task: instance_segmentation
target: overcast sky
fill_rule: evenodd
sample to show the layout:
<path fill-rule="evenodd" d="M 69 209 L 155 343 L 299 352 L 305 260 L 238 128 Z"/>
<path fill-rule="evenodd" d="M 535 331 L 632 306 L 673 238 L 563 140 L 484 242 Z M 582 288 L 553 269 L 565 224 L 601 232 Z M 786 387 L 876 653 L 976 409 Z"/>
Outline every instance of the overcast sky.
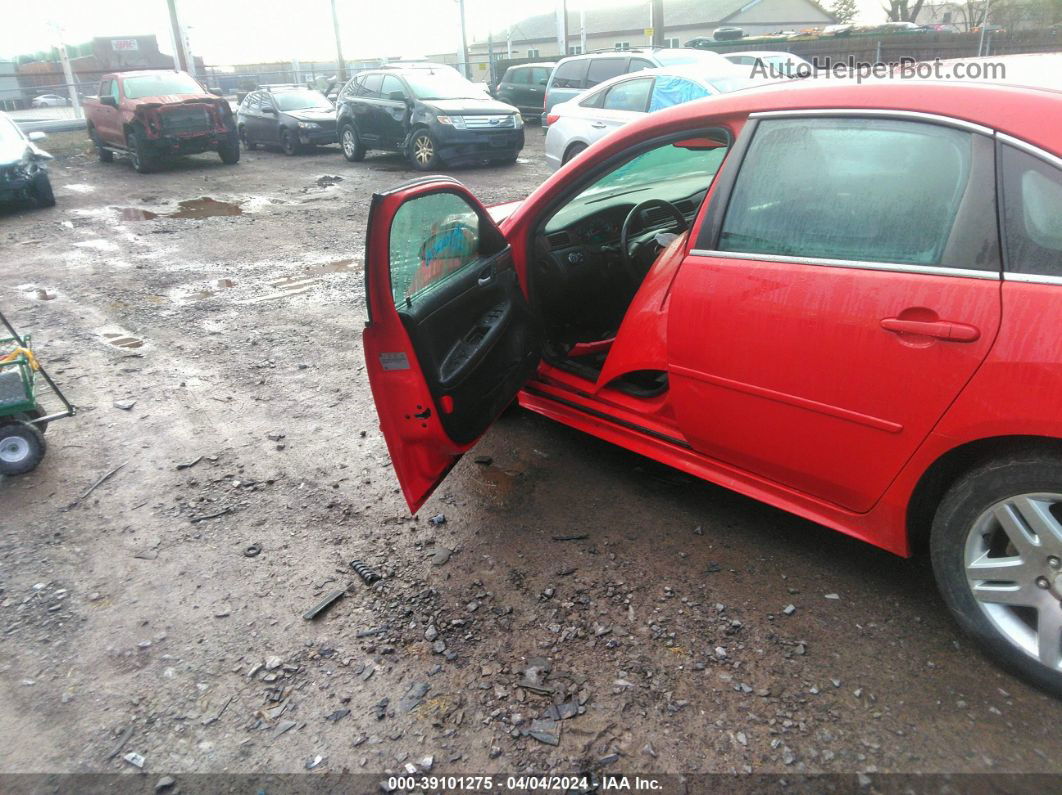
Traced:
<path fill-rule="evenodd" d="M 209 64 L 217 65 L 291 59 L 314 60 L 335 59 L 329 0 L 177 0 L 183 22 L 188 28 L 193 51 Z M 67 43 L 82 43 L 96 36 L 158 35 L 161 50 L 171 52 L 166 0 L 0 0 L 0 56 L 11 56 L 50 48 L 58 41 L 53 26 L 60 23 Z M 456 51 L 459 39 L 456 0 L 337 0 L 346 59 L 386 56 L 412 57 Z M 490 24 L 496 31 L 529 15 L 555 10 L 558 0 L 465 0 L 469 42 L 477 34 L 484 34 Z M 865 21 L 884 21 L 884 13 L 878 0 L 859 0 Z M 569 10 L 614 6 L 617 0 L 568 0 Z"/>

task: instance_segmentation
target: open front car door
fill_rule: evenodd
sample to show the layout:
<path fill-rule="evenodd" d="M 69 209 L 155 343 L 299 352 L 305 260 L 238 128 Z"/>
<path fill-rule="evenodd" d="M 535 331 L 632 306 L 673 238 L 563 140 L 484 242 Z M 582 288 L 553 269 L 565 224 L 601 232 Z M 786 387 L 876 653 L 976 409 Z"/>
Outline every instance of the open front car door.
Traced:
<path fill-rule="evenodd" d="M 429 177 L 374 196 L 370 207 L 365 270 L 369 319 L 363 337 L 369 379 L 380 422 L 398 480 L 411 511 L 416 512 L 464 452 L 471 447 L 535 372 L 541 353 L 540 331 L 518 280 L 509 244 L 482 206 L 461 183 L 446 177 Z"/>

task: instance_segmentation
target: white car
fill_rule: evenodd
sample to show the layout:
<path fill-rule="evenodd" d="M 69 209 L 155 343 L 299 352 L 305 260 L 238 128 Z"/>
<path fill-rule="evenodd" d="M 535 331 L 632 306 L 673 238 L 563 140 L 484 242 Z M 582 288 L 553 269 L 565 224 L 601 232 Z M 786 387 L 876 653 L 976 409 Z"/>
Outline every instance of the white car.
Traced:
<path fill-rule="evenodd" d="M 649 113 L 676 105 L 762 83 L 749 78 L 745 68 L 723 64 L 707 68 L 703 65 L 688 65 L 647 69 L 618 76 L 595 86 L 565 102 L 554 105 L 547 116 L 548 127 L 545 144 L 545 158 L 552 170 L 556 170 L 608 133 Z"/>
<path fill-rule="evenodd" d="M 35 108 L 46 107 L 61 107 L 71 105 L 69 98 L 54 94 L 45 94 L 36 97 L 31 101 L 31 106 Z"/>
<path fill-rule="evenodd" d="M 781 78 L 801 78 L 812 77 L 815 72 L 815 67 L 805 59 L 791 53 L 775 51 L 741 51 L 737 52 L 724 53 L 724 57 L 730 62 L 740 66 L 748 67 L 752 76 L 780 79 Z"/>

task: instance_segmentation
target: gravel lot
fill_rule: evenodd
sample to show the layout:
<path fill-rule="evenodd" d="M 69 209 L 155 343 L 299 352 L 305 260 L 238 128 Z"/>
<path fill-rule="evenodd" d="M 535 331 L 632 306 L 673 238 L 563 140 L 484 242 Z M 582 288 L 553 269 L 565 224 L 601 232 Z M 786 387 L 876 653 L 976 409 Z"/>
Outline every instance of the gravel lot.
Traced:
<path fill-rule="evenodd" d="M 362 359 L 364 228 L 370 194 L 412 176 L 396 155 L 347 164 L 334 146 L 297 158 L 259 150 L 228 168 L 213 154 L 178 160 L 156 175 L 140 176 L 124 161 L 100 164 L 75 132 L 45 142 L 60 155 L 52 171 L 59 206 L 52 210 L 0 208 L 0 305 L 20 330 L 33 332 L 39 355 L 82 411 L 48 430 L 49 454 L 36 473 L 0 482 L 0 772 L 139 772 L 123 755 L 140 753 L 147 778 L 205 772 L 402 771 L 408 763 L 440 773 L 606 770 L 653 772 L 1056 772 L 1062 770 L 1061 706 L 992 666 L 955 629 L 934 589 L 928 561 L 897 558 L 521 411 L 506 414 L 451 475 L 419 517 L 408 517 L 377 426 Z M 540 131 L 533 126 L 517 166 L 455 170 L 486 204 L 521 198 L 546 176 Z M 348 565 L 358 558 L 385 576 L 369 589 Z M 302 614 L 331 592 L 347 595 L 313 622 Z"/>

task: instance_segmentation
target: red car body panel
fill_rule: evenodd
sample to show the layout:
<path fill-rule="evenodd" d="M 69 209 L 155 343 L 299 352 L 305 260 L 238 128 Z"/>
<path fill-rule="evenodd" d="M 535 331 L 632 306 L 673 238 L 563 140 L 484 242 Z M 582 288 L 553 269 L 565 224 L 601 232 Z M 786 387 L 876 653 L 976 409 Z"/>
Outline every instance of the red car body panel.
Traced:
<path fill-rule="evenodd" d="M 1061 288 L 986 276 L 968 280 L 923 273 L 911 275 L 692 253 L 718 185 L 713 183 L 690 232 L 662 254 L 639 289 L 595 384 L 545 362 L 517 397 L 522 406 L 653 459 L 900 554 L 910 554 L 908 518 L 913 494 L 933 464 L 967 444 L 1011 437 L 1062 439 L 1062 342 L 1054 332 L 1062 321 Z M 605 138 L 549 178 L 524 201 L 497 214 L 526 293 L 528 260 L 537 223 L 582 181 L 641 142 L 667 134 L 725 127 L 736 140 L 751 113 L 828 110 L 915 114 L 954 119 L 1015 137 L 1056 157 L 1062 154 L 1060 95 L 995 85 L 899 81 L 870 84 L 801 84 L 736 92 L 651 114 Z M 388 445 L 411 508 L 415 511 L 468 445 L 453 445 L 436 423 L 412 423 L 392 407 L 431 402 L 389 296 L 386 238 L 371 223 L 367 268 L 372 321 L 365 335 L 369 374 Z M 671 386 L 664 396 L 640 400 L 610 388 L 609 381 L 633 369 L 654 369 L 666 364 Z M 405 349 L 414 366 L 398 375 L 381 370 L 378 354 Z M 392 209 L 417 194 L 415 185 L 387 198 Z"/>

